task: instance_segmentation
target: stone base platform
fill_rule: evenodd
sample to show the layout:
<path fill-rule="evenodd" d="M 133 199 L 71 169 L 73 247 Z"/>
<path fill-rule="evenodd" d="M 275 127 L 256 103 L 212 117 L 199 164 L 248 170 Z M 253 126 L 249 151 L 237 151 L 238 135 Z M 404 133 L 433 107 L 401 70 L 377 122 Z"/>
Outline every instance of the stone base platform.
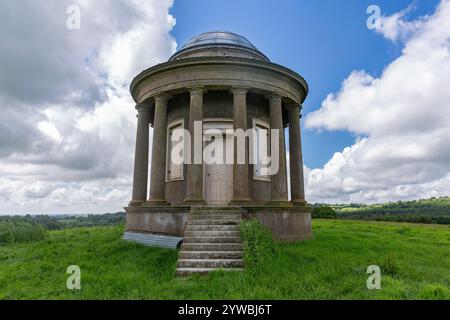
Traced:
<path fill-rule="evenodd" d="M 307 240 L 312 238 L 311 209 L 304 207 L 282 206 L 244 206 L 216 207 L 202 206 L 198 207 L 184 206 L 147 206 L 143 206 L 129 207 L 125 208 L 126 212 L 126 232 L 131 233 L 159 235 L 175 237 L 181 238 L 185 236 L 185 232 L 191 210 L 197 208 L 205 209 L 210 211 L 219 210 L 234 210 L 239 209 L 242 213 L 242 219 L 257 219 L 271 231 L 275 241 L 286 242 L 293 242 Z"/>
<path fill-rule="evenodd" d="M 134 207 L 129 207 L 125 208 L 126 214 L 126 230 L 133 232 L 148 233 L 173 236 L 178 237 L 183 237 L 188 218 L 188 215 L 191 210 L 190 206 L 183 207 L 181 206 L 138 206 Z"/>
<path fill-rule="evenodd" d="M 266 206 L 254 207 L 244 207 L 243 219 L 256 219 L 259 221 L 270 230 L 275 241 L 286 242 L 294 242 L 308 240 L 312 238 L 311 208 L 305 207 L 284 207 Z"/>

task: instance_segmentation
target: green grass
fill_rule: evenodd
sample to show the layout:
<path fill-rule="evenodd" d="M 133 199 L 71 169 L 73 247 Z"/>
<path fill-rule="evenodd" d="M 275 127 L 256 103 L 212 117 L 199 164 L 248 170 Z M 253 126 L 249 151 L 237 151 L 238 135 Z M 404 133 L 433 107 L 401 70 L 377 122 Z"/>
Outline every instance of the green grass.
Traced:
<path fill-rule="evenodd" d="M 293 244 L 275 244 L 275 256 L 262 272 L 251 272 L 233 273 L 217 272 L 206 276 L 187 279 L 177 279 L 173 277 L 177 258 L 177 251 L 150 248 L 121 241 L 123 226 L 72 229 L 49 232 L 46 239 L 33 243 L 8 245 L 0 248 L 0 299 L 450 299 L 450 230 L 449 226 L 420 225 L 334 220 L 314 220 L 314 240 Z M 380 265 L 382 272 L 382 290 L 368 290 L 366 286 L 368 265 Z M 82 273 L 81 291 L 69 291 L 66 287 L 68 265 L 79 265 Z"/>

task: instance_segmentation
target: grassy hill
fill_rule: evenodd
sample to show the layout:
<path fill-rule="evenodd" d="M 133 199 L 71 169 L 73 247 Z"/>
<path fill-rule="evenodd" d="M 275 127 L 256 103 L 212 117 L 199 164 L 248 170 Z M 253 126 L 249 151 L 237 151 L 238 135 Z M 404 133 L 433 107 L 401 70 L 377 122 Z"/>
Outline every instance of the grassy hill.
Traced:
<path fill-rule="evenodd" d="M 217 272 L 204 277 L 181 279 L 174 278 L 177 251 L 144 247 L 122 241 L 123 226 L 66 229 L 49 232 L 44 240 L 30 243 L 12 244 L 0 247 L 0 299 L 422 299 L 450 299 L 450 230 L 449 226 L 334 220 L 314 220 L 314 240 L 293 244 L 275 244 L 276 256 L 262 272 L 251 272 L 233 273 Z M 368 265 L 380 265 L 382 272 L 382 290 L 368 290 L 366 286 Z M 68 265 L 81 266 L 81 291 L 69 291 L 66 287 Z"/>

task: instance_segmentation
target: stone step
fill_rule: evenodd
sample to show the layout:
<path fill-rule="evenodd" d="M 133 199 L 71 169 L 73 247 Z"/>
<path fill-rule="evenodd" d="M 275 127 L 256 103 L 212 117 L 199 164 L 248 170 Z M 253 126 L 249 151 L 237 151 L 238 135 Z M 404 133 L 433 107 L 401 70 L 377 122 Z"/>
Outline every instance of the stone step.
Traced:
<path fill-rule="evenodd" d="M 189 220 L 188 226 L 201 225 L 239 225 L 239 224 L 241 221 L 241 219 L 225 219 L 221 220 L 209 219 L 205 219 L 203 220 Z"/>
<path fill-rule="evenodd" d="M 236 268 L 240 268 L 244 265 L 242 259 L 179 259 L 177 267 L 180 268 Z"/>
<path fill-rule="evenodd" d="M 185 231 L 239 231 L 239 227 L 236 223 L 235 225 L 189 225 L 187 226 Z"/>
<path fill-rule="evenodd" d="M 230 213 L 235 212 L 233 213 L 239 212 L 239 213 L 244 211 L 240 208 L 233 208 L 235 207 L 225 208 L 208 207 L 201 209 L 191 208 L 190 212 L 194 213 L 213 212 L 211 213 L 219 212 Z"/>
<path fill-rule="evenodd" d="M 214 211 L 214 212 L 218 211 L 227 212 L 233 211 L 237 212 L 236 211 L 242 212 L 242 208 L 241 207 L 233 206 L 213 206 L 201 207 L 197 207 L 193 206 L 195 207 L 191 207 L 191 212 L 205 212 L 205 211 L 209 212 Z"/>
<path fill-rule="evenodd" d="M 186 229 L 184 233 L 184 241 L 182 245 L 177 266 L 177 276 L 187 276 L 193 274 L 201 274 L 220 269 L 228 270 L 242 270 L 244 265 L 243 260 L 243 251 L 242 241 L 240 235 L 239 224 L 242 219 L 242 210 L 239 208 L 228 207 L 222 208 L 198 208 L 192 208 L 188 218 Z"/>
<path fill-rule="evenodd" d="M 241 243 L 183 243 L 181 247 L 182 252 L 183 251 L 236 251 L 242 251 L 243 247 Z"/>
<path fill-rule="evenodd" d="M 232 213 L 234 214 L 196 214 L 198 215 L 193 214 L 189 214 L 189 216 L 188 221 L 201 220 L 233 220 L 233 221 L 242 219 L 242 215 L 240 214 L 236 214 Z"/>
<path fill-rule="evenodd" d="M 184 243 L 242 243 L 242 241 L 240 237 L 185 237 L 184 239 Z"/>
<path fill-rule="evenodd" d="M 191 210 L 190 213 L 193 214 L 242 214 L 243 211 L 241 210 L 219 210 L 210 209 L 206 210 Z"/>
<path fill-rule="evenodd" d="M 241 251 L 181 251 L 179 254 L 179 259 L 184 259 L 182 260 L 191 259 L 242 259 L 243 257 L 243 252 Z"/>
<path fill-rule="evenodd" d="M 194 231 L 187 231 L 184 233 L 184 237 L 192 237 L 190 238 L 197 237 L 239 237 L 241 232 L 237 231 L 219 231 L 215 230 L 209 231 L 202 231 L 196 230 Z"/>
<path fill-rule="evenodd" d="M 207 274 L 210 272 L 217 271 L 221 270 L 229 272 L 240 272 L 244 270 L 241 268 L 229 268 L 225 269 L 215 268 L 177 268 L 176 273 L 177 277 L 186 277 L 197 274 Z"/>

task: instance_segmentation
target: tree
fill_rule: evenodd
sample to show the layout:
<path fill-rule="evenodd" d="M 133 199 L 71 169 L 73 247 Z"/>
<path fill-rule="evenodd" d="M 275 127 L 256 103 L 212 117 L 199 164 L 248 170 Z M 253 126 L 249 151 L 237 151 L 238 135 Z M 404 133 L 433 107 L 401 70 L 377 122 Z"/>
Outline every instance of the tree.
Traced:
<path fill-rule="evenodd" d="M 313 218 L 326 219 L 332 219 L 336 218 L 336 213 L 334 209 L 329 206 L 318 206 L 320 207 L 316 207 L 313 209 L 312 216 Z"/>

